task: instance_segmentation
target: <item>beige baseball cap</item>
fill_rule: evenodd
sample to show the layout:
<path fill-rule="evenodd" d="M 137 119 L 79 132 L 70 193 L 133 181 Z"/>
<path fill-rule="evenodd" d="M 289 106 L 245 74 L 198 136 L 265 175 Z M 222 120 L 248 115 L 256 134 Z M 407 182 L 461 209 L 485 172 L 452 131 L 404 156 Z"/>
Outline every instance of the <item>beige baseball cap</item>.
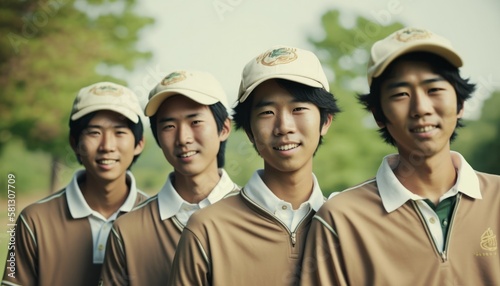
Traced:
<path fill-rule="evenodd" d="M 116 112 L 126 117 L 135 123 L 139 122 L 140 115 L 143 114 L 141 106 L 135 93 L 127 87 L 111 82 L 99 82 L 80 89 L 74 101 L 71 114 L 71 120 L 74 121 L 92 112 L 103 110 L 108 110 Z"/>
<path fill-rule="evenodd" d="M 238 97 L 238 101 L 242 102 L 246 100 L 251 92 L 260 84 L 266 80 L 276 78 L 288 80 L 296 82 L 313 87 L 322 88 L 329 91 L 329 84 L 320 62 L 314 53 L 309 51 L 293 47 L 283 46 L 275 46 L 261 54 L 247 63 L 243 70 Z"/>
<path fill-rule="evenodd" d="M 171 96 L 178 94 L 183 95 L 203 105 L 211 105 L 220 102 L 227 108 L 228 107 L 228 103 L 226 94 L 222 87 L 215 77 L 209 73 L 200 71 L 194 71 L 178 70 L 169 74 L 159 83 L 152 89 L 149 95 L 149 100 L 145 108 L 145 112 L 146 116 L 152 116 L 156 113 L 162 102 Z"/>
<path fill-rule="evenodd" d="M 368 66 L 368 82 L 371 86 L 372 79 L 380 76 L 390 63 L 400 56 L 410 52 L 427 52 L 435 54 L 444 58 L 457 68 L 462 66 L 463 63 L 461 58 L 452 46 L 450 41 L 428 30 L 410 27 L 408 27 L 397 31 L 385 38 L 376 42 L 371 49 L 370 60 Z"/>

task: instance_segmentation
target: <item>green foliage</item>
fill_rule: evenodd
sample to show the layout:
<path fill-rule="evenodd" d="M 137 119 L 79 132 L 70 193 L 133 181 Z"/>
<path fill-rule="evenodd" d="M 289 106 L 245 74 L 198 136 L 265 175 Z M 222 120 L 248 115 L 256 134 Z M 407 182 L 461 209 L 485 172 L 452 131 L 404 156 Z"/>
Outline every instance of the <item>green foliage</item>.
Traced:
<path fill-rule="evenodd" d="M 135 47 L 139 30 L 153 22 L 150 18 L 139 16 L 132 13 L 134 1 L 125 1 L 123 11 L 119 13 L 109 13 L 97 16 L 85 13 L 75 7 L 74 1 L 53 0 L 36 2 L 16 1 L 2 1 L 0 5 L 2 17 L 2 36 L 0 40 L 0 95 L 0 149 L 10 138 L 20 138 L 29 150 L 41 150 L 59 158 L 65 156 L 67 143 L 67 128 L 72 102 L 80 88 L 95 82 L 108 80 L 122 83 L 124 82 L 108 75 L 99 74 L 96 68 L 104 66 L 119 66 L 130 71 L 138 61 L 148 59 L 151 55 L 147 52 L 138 52 Z M 93 10 L 98 11 L 110 3 L 100 0 L 100 6 L 94 6 Z"/>
<path fill-rule="evenodd" d="M 322 25 L 325 31 L 325 37 L 319 41 L 310 39 L 311 43 L 315 46 L 325 68 L 333 73 L 334 81 L 330 83 L 331 91 L 336 97 L 343 112 L 338 114 L 324 139 L 324 143 L 317 152 L 314 170 L 322 187 L 323 192 L 327 195 L 335 191 L 339 191 L 368 179 L 374 176 L 383 156 L 396 152 L 394 148 L 384 143 L 378 134 L 376 125 L 370 113 L 364 110 L 362 106 L 357 102 L 356 96 L 368 90 L 366 78 L 366 72 L 370 46 L 376 41 L 403 27 L 403 24 L 396 23 L 389 26 L 381 26 L 362 17 L 358 17 L 353 28 L 348 28 L 340 25 L 340 11 L 329 11 L 322 16 Z"/>
<path fill-rule="evenodd" d="M 495 174 L 500 174 L 500 114 L 497 107 L 500 106 L 500 91 L 496 91 L 484 102 L 480 120 L 466 122 L 466 127 L 459 131 L 457 147 L 473 167 L 479 171 Z"/>

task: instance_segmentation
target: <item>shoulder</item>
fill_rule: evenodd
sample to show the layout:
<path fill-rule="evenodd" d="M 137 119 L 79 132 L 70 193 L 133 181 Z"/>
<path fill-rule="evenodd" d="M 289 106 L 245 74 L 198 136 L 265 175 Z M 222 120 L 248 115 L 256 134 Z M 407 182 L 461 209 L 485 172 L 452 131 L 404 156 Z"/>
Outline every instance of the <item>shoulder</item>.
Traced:
<path fill-rule="evenodd" d="M 67 206 L 66 193 L 66 188 L 59 191 L 31 204 L 22 210 L 22 214 L 25 216 L 30 216 L 39 214 L 52 213 L 61 206 Z"/>
<path fill-rule="evenodd" d="M 485 173 L 476 171 L 476 174 L 480 185 L 481 193 L 484 195 L 493 196 L 500 197 L 500 176 L 498 175 Z"/>
<path fill-rule="evenodd" d="M 142 191 L 138 189 L 137 190 L 136 205 L 138 205 L 144 202 L 145 201 L 147 201 L 150 197 L 149 195 Z"/>
<path fill-rule="evenodd" d="M 244 203 L 239 192 L 235 192 L 229 194 L 224 198 L 217 202 L 212 205 L 206 207 L 197 211 L 193 214 L 191 216 L 188 223 L 188 228 L 194 227 L 205 224 L 218 222 L 226 220 L 230 217 L 234 217 L 239 212 L 241 212 L 244 207 Z"/>
<path fill-rule="evenodd" d="M 372 178 L 356 185 L 339 192 L 331 194 L 328 199 L 318 211 L 317 215 L 323 215 L 326 213 L 330 213 L 334 211 L 341 212 L 355 209 L 360 207 L 363 208 L 369 201 L 374 202 L 378 204 L 380 203 L 380 196 L 378 192 L 377 184 L 375 178 Z"/>
<path fill-rule="evenodd" d="M 377 183 L 375 178 L 370 179 L 336 193 L 332 193 L 329 197 L 326 203 L 343 202 L 351 200 L 355 198 L 359 199 L 368 197 L 371 195 L 378 195 L 378 190 Z"/>
<path fill-rule="evenodd" d="M 141 202 L 129 212 L 121 215 L 115 220 L 114 225 L 117 226 L 133 226 L 138 224 L 136 223 L 142 223 L 145 219 L 150 218 L 155 214 L 155 210 L 158 210 L 158 206 L 157 195 L 148 198 Z"/>

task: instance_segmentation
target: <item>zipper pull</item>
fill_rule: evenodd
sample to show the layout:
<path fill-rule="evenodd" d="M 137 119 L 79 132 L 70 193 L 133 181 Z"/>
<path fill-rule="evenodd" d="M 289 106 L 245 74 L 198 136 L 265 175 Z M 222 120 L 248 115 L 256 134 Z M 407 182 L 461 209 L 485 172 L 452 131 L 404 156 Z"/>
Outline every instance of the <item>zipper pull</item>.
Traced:
<path fill-rule="evenodd" d="M 296 233 L 294 232 L 291 233 L 292 246 L 295 247 L 296 241 Z"/>
<path fill-rule="evenodd" d="M 441 254 L 441 256 L 443 260 L 444 263 L 447 259 L 446 251 L 443 251 Z"/>

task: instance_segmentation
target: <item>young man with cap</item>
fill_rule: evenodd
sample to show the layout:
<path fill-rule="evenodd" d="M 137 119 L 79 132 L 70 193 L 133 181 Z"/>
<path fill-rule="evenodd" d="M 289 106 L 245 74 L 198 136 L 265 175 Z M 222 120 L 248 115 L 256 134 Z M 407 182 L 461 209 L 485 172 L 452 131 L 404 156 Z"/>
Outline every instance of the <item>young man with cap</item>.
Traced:
<path fill-rule="evenodd" d="M 327 131 L 338 108 L 332 94 L 328 92 L 329 84 L 317 57 L 311 52 L 293 47 L 279 46 L 265 52 L 250 61 L 244 68 L 240 87 L 238 103 L 234 110 L 234 118 L 237 128 L 243 128 L 264 162 L 264 169 L 256 171 L 240 193 L 193 214 L 181 237 L 174 261 L 169 285 L 292 285 L 297 283 L 304 242 L 313 215 L 325 200 L 313 172 L 313 156 Z"/>
<path fill-rule="evenodd" d="M 209 73 L 197 71 L 176 71 L 166 76 L 151 92 L 144 112 L 150 117 L 152 132 L 166 159 L 174 168 L 160 192 L 130 213 L 115 222 L 110 238 L 102 275 L 102 285 L 157 285 L 166 284 L 170 275 L 170 269 L 179 238 L 191 214 L 200 209 L 215 203 L 225 197 L 238 192 L 240 188 L 233 182 L 223 168 L 226 141 L 231 131 L 231 122 L 227 110 L 227 101 L 225 93 L 217 80 Z"/>
<path fill-rule="evenodd" d="M 113 221 L 120 215 L 127 212 L 148 197 L 136 188 L 135 180 L 129 169 L 144 148 L 143 127 L 140 117 L 142 110 L 135 93 L 123 86 L 108 82 L 100 82 L 81 89 L 74 102 L 69 124 L 70 130 L 70 143 L 78 160 L 85 168 L 76 172 L 68 186 L 56 193 L 29 206 L 22 211 L 16 223 L 15 238 L 15 247 L 10 250 L 7 256 L 6 270 L 1 285 L 97 285 L 104 256 L 107 239 Z M 16 259 L 14 265 L 10 264 L 12 256 Z"/>
<path fill-rule="evenodd" d="M 462 60 L 447 39 L 423 29 L 404 28 L 375 43 L 372 48 L 368 71 L 369 93 L 358 97 L 360 102 L 372 112 L 384 140 L 397 148 L 398 154 L 389 155 L 384 158 L 375 178 L 333 196 L 318 212 L 314 218 L 308 238 L 302 271 L 302 285 L 500 285 L 500 259 L 497 246 L 500 222 L 500 177 L 475 171 L 460 154 L 450 150 L 450 142 L 455 138 L 464 109 L 464 102 L 470 98 L 475 86 L 459 75 Z"/>

